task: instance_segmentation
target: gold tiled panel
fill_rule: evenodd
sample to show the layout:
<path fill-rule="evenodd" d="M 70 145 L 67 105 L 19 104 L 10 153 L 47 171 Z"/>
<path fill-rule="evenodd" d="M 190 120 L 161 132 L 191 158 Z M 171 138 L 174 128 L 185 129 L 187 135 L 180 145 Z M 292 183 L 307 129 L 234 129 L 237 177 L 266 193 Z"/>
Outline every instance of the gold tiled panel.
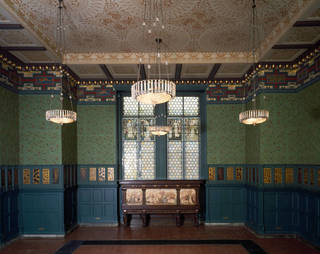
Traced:
<path fill-rule="evenodd" d="M 216 171 L 215 173 L 216 169 L 215 167 L 209 167 L 209 180 L 212 180 L 210 181 L 215 180 L 216 180 L 215 177 Z"/>
<path fill-rule="evenodd" d="M 292 168 L 286 168 L 285 171 L 285 183 L 288 184 L 293 184 L 294 182 L 294 169 Z"/>
<path fill-rule="evenodd" d="M 40 169 L 33 169 L 33 184 L 40 184 Z"/>
<path fill-rule="evenodd" d="M 310 170 L 310 185 L 314 185 L 314 170 L 312 167 Z"/>
<path fill-rule="evenodd" d="M 48 169 L 42 169 L 42 184 L 50 184 L 50 170 Z"/>
<path fill-rule="evenodd" d="M 234 178 L 233 171 L 233 167 L 228 167 L 227 170 L 227 180 L 233 180 Z"/>
<path fill-rule="evenodd" d="M 264 168 L 264 183 L 267 184 L 271 184 L 272 180 L 271 168 Z"/>
<path fill-rule="evenodd" d="M 53 175 L 52 179 L 52 183 L 55 184 L 59 184 L 59 168 L 54 168 L 52 171 L 52 175 Z"/>
<path fill-rule="evenodd" d="M 241 168 L 236 168 L 236 180 L 242 180 L 243 176 L 243 169 Z"/>
<path fill-rule="evenodd" d="M 107 170 L 108 181 L 114 181 L 114 168 L 113 167 L 109 167 Z"/>
<path fill-rule="evenodd" d="M 96 181 L 96 168 L 90 168 L 89 181 Z"/>
<path fill-rule="evenodd" d="M 23 184 L 30 184 L 30 169 L 23 169 Z"/>
<path fill-rule="evenodd" d="M 309 171 L 308 173 L 308 168 L 305 168 L 303 171 L 303 182 L 304 184 L 308 184 L 308 175 Z"/>
<path fill-rule="evenodd" d="M 282 182 L 282 168 L 276 168 L 274 169 L 275 171 L 275 180 L 274 178 L 275 184 L 281 184 Z"/>

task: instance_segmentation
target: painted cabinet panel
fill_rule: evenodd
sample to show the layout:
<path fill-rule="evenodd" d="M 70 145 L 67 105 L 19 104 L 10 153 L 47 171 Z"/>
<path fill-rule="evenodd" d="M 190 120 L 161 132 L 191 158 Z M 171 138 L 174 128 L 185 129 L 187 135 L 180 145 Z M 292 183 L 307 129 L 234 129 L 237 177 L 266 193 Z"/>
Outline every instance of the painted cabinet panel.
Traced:
<path fill-rule="evenodd" d="M 11 240 L 17 237 L 19 233 L 19 229 L 18 216 L 19 216 L 18 209 L 18 194 L 19 194 L 18 190 L 11 190 L 4 192 L 0 193 L 0 243 L 6 242 Z"/>
<path fill-rule="evenodd" d="M 82 224 L 101 223 L 109 223 L 113 224 L 118 222 L 117 209 L 117 188 L 116 184 L 111 186 L 90 186 L 88 187 L 80 186 L 78 190 L 78 223 Z"/>
<path fill-rule="evenodd" d="M 245 187 L 228 187 L 222 186 L 206 185 L 207 209 L 207 222 L 214 222 L 218 223 L 219 222 L 223 223 L 228 222 L 242 222 L 245 220 L 246 208 L 246 194 Z"/>
<path fill-rule="evenodd" d="M 21 198 L 22 224 L 23 222 L 22 233 L 25 234 L 64 234 L 64 230 L 63 197 L 63 191 L 57 192 L 50 192 L 35 190 L 33 191 L 29 190 L 29 191 L 21 193 Z"/>

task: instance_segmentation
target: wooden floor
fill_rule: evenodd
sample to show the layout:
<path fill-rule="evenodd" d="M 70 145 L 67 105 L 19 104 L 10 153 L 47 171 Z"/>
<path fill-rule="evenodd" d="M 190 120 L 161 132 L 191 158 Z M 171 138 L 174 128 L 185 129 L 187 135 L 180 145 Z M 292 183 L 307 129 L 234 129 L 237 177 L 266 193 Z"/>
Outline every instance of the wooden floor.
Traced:
<path fill-rule="evenodd" d="M 133 225 L 130 227 L 121 226 L 99 227 L 79 227 L 65 238 L 45 239 L 19 239 L 0 250 L 0 254 L 52 254 L 70 240 L 115 240 L 119 239 L 150 240 L 170 240 L 175 239 L 179 240 L 198 239 L 196 240 L 205 239 L 220 240 L 224 239 L 245 240 L 252 240 L 270 254 L 315 254 L 320 252 L 308 245 L 304 242 L 297 239 L 271 238 L 258 238 L 243 226 L 225 226 L 203 225 L 196 227 L 189 225 L 185 225 L 181 227 L 177 227 L 173 225 L 166 226 L 160 225 L 151 225 L 147 228 L 140 225 Z M 96 254 L 109 253 L 147 253 L 157 254 L 172 253 L 181 253 L 185 254 L 192 253 L 217 253 L 221 254 L 246 253 L 241 247 L 235 248 L 237 246 L 207 246 L 187 248 L 182 249 L 181 246 L 172 246 L 158 246 L 156 253 L 154 248 L 150 247 L 136 246 L 130 251 L 121 248 L 121 246 L 114 246 L 110 249 L 110 246 L 82 246 L 73 253 L 78 254 L 88 254 L 92 253 Z M 175 248 L 175 252 L 172 252 L 173 248 Z M 115 252 L 110 252 L 112 248 Z"/>

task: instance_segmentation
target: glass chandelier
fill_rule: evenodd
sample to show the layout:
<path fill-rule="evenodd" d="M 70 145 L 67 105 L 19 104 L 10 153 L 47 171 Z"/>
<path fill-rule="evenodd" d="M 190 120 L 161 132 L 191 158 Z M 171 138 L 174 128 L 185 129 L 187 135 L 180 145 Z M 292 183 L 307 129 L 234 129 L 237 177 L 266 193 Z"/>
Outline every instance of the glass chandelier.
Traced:
<path fill-rule="evenodd" d="M 149 130 L 153 135 L 160 136 L 168 134 L 171 130 L 172 128 L 171 126 L 159 125 L 154 125 L 156 126 L 151 126 L 150 125 Z"/>
<path fill-rule="evenodd" d="M 153 59 L 157 69 L 157 78 L 147 78 L 151 68 L 151 60 L 149 55 L 148 71 L 147 71 L 145 79 L 140 80 L 140 69 L 141 63 L 139 66 L 137 82 L 134 83 L 131 88 L 131 94 L 133 98 L 142 103 L 149 104 L 159 104 L 167 102 L 174 98 L 176 94 L 176 88 L 175 83 L 169 80 L 168 73 L 167 78 L 163 78 L 163 75 L 161 75 L 161 64 L 164 54 L 161 50 L 161 46 L 162 39 L 160 38 L 162 31 L 165 28 L 164 23 L 164 18 L 162 4 L 163 6 L 162 0 L 144 0 L 144 10 L 143 21 L 142 25 L 147 30 L 146 35 L 149 36 L 156 41 L 156 50 L 155 55 Z M 156 38 L 152 38 L 152 34 L 156 34 Z M 166 70 L 169 63 L 165 62 Z"/>
<path fill-rule="evenodd" d="M 77 114 L 73 109 L 71 90 L 70 87 L 68 79 L 66 83 L 66 84 L 69 88 L 69 93 L 70 93 L 69 97 L 71 106 L 71 110 L 67 110 L 63 109 L 63 96 L 64 98 L 63 89 L 63 68 L 61 68 L 62 77 L 60 97 L 61 103 L 61 109 L 51 109 L 51 102 L 50 105 L 50 109 L 46 111 L 46 120 L 54 123 L 61 124 L 61 125 L 75 122 L 77 119 Z M 64 11 L 63 0 L 58 0 L 59 4 L 58 9 L 58 18 L 56 36 L 56 50 L 59 56 L 63 57 L 65 47 L 65 35 L 64 30 L 65 32 L 64 19 Z M 51 99 L 53 100 L 55 96 L 51 95 Z"/>
<path fill-rule="evenodd" d="M 257 58 L 256 53 L 257 47 L 256 42 L 256 38 L 258 34 L 258 30 L 256 22 L 257 19 L 256 8 L 255 0 L 253 0 L 252 7 L 252 46 L 253 68 L 253 76 L 251 80 L 251 84 L 252 84 L 254 89 L 253 98 L 253 104 L 252 109 L 242 112 L 239 115 L 239 119 L 240 123 L 248 125 L 256 125 L 264 122 L 268 120 L 269 116 L 269 111 L 264 109 L 256 109 L 256 82 L 258 82 L 258 75 L 257 70 L 255 65 L 256 65 Z"/>

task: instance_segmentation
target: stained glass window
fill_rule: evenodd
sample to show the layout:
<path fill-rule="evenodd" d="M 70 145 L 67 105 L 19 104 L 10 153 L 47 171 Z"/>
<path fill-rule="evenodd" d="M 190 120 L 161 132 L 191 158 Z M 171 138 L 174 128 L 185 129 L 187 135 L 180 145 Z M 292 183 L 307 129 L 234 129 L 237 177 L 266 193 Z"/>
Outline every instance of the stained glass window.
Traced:
<path fill-rule="evenodd" d="M 174 99 L 168 102 L 167 123 L 173 128 L 167 136 L 167 173 L 168 179 L 199 179 L 200 157 L 200 106 L 199 97 L 175 97 Z"/>
<path fill-rule="evenodd" d="M 155 138 L 149 131 L 149 127 L 155 124 L 154 105 L 140 104 L 130 97 L 123 97 L 122 134 L 122 156 L 123 178 L 127 180 L 139 179 L 143 180 L 155 178 Z"/>

